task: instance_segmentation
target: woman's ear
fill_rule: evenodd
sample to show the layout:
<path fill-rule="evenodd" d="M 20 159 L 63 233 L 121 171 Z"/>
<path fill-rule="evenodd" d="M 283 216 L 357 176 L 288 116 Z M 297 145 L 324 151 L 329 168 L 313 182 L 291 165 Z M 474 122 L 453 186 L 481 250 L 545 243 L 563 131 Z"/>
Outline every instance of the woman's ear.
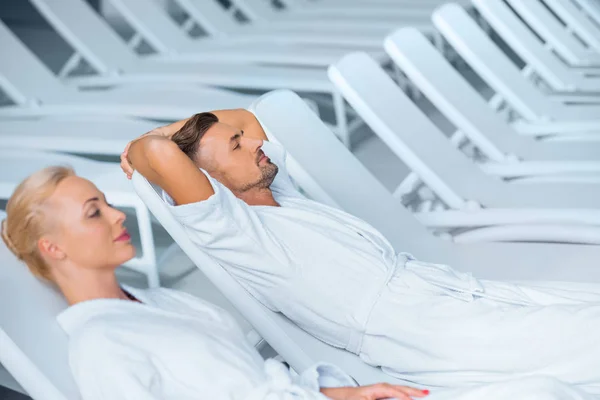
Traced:
<path fill-rule="evenodd" d="M 37 245 L 41 255 L 57 261 L 63 260 L 66 258 L 66 254 L 50 239 L 46 237 L 41 237 L 38 241 Z"/>

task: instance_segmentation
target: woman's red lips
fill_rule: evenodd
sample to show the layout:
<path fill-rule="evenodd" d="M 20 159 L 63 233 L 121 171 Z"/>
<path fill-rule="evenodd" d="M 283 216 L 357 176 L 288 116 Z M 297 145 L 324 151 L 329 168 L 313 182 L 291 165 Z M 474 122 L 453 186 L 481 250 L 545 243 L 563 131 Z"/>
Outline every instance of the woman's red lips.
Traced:
<path fill-rule="evenodd" d="M 129 241 L 131 238 L 127 230 L 124 230 L 122 234 L 114 240 L 117 241 Z"/>

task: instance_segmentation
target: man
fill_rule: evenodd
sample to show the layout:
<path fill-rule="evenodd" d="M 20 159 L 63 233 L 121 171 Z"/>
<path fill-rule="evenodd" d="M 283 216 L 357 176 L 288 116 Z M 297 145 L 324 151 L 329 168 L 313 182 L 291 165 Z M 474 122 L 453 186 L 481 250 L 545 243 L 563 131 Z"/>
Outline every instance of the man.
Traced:
<path fill-rule="evenodd" d="M 600 393 L 600 373 L 593 367 L 600 356 L 600 337 L 580 334 L 587 330 L 595 331 L 600 320 L 600 290 L 594 285 L 559 284 L 534 287 L 479 280 L 446 266 L 415 261 L 410 255 L 398 254 L 384 237 L 367 223 L 344 212 L 307 199 L 294 186 L 285 170 L 285 149 L 268 141 L 262 127 L 252 114 L 244 110 L 226 110 L 200 114 L 150 133 L 132 143 L 121 162 L 129 177 L 133 168 L 164 189 L 173 214 L 185 227 L 190 238 L 214 257 L 253 295 L 270 309 L 281 312 L 314 336 L 332 345 L 359 354 L 363 360 L 401 378 L 434 386 L 461 386 L 502 381 L 510 377 L 520 377 L 538 374 L 555 377 L 594 393 Z M 313 160 L 326 168 L 327 160 Z"/>

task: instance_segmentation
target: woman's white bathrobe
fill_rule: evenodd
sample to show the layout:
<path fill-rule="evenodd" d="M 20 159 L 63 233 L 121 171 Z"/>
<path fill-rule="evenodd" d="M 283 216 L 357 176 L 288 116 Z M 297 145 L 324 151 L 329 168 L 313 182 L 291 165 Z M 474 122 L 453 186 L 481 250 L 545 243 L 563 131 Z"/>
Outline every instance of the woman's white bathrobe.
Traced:
<path fill-rule="evenodd" d="M 207 175 L 215 191 L 214 195 L 202 202 L 170 207 L 172 213 L 184 227 L 190 238 L 217 260 L 251 293 L 268 308 L 283 313 L 312 335 L 330 344 L 358 354 L 370 364 L 383 367 L 389 373 L 416 383 L 433 386 L 450 387 L 483 384 L 536 375 L 552 376 L 596 394 L 600 393 L 600 285 L 540 283 L 523 285 L 479 280 L 449 267 L 414 260 L 410 255 L 397 252 L 382 234 L 365 222 L 342 211 L 307 199 L 293 187 L 285 168 L 285 150 L 277 144 L 264 142 L 263 150 L 280 169 L 271 187 L 274 197 L 281 207 L 249 206 L 218 181 Z M 375 203 L 364 207 L 378 207 Z"/>
<path fill-rule="evenodd" d="M 57 319 L 69 337 L 69 356 L 72 372 L 81 392 L 82 400 L 264 400 L 316 400 L 327 399 L 319 392 L 320 386 L 354 386 L 353 380 L 335 366 L 319 364 L 298 376 L 292 376 L 284 365 L 274 360 L 264 361 L 253 346 L 248 344 L 243 333 L 229 314 L 217 307 L 187 294 L 166 289 L 138 290 L 126 289 L 144 303 L 114 299 L 102 299 L 83 302 L 68 308 Z"/>

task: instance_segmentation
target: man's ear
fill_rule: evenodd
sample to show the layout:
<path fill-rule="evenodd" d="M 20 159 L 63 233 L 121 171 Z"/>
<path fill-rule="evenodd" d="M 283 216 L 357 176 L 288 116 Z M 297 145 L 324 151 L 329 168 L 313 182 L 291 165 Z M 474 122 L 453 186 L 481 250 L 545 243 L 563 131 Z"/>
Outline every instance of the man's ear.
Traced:
<path fill-rule="evenodd" d="M 43 256 L 56 260 L 62 260 L 66 258 L 66 255 L 63 250 L 58 247 L 51 239 L 46 237 L 43 237 L 38 240 L 37 246 L 38 244 L 38 249 Z"/>

